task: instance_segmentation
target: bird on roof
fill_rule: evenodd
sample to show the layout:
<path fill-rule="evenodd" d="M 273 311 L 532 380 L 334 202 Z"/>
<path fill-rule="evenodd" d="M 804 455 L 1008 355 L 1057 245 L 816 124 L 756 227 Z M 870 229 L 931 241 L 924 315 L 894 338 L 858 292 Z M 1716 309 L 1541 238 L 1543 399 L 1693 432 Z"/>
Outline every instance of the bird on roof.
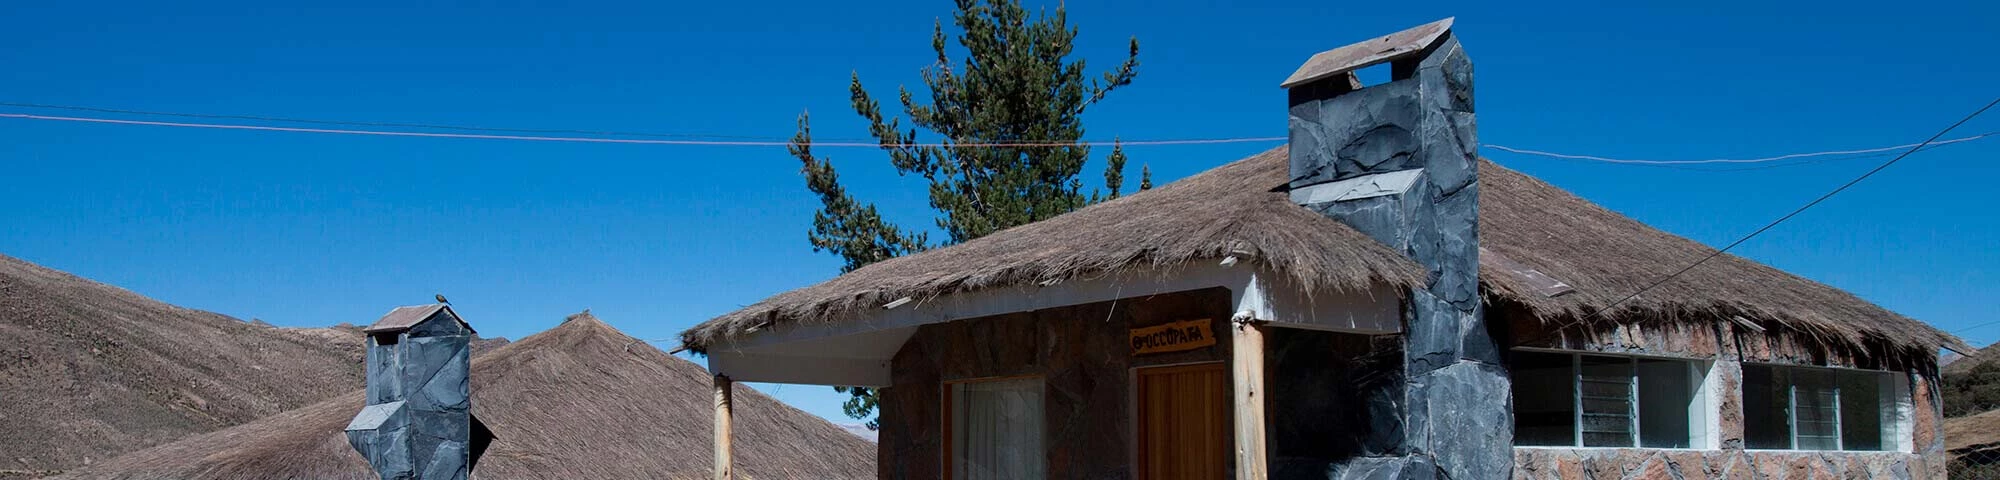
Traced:
<path fill-rule="evenodd" d="M 441 294 L 435 294 L 435 299 L 437 303 L 449 305 L 450 303 L 446 298 L 446 297 Z"/>

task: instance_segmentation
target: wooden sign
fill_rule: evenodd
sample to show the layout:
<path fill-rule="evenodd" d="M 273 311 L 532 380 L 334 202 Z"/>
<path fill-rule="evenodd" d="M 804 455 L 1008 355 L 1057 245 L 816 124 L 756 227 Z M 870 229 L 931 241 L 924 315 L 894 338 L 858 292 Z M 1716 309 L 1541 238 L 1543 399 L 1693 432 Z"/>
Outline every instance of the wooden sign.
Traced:
<path fill-rule="evenodd" d="M 1156 326 L 1131 329 L 1129 338 L 1134 355 L 1190 350 L 1214 345 L 1217 341 L 1212 331 L 1210 319 L 1200 319 L 1165 324 Z"/>

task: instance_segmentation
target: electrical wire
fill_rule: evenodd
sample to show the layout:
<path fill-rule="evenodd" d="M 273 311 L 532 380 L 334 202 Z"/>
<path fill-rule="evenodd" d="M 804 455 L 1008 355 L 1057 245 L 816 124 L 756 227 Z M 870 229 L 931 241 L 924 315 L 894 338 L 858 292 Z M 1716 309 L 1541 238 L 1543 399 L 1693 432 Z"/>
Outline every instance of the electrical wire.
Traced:
<path fill-rule="evenodd" d="M 482 134 L 342 129 L 231 124 L 178 122 L 6 113 L 0 113 L 0 118 L 192 128 L 405 137 L 447 138 L 559 142 L 627 144 L 780 147 L 789 146 L 790 141 L 752 140 L 640 139 L 620 138 Z M 812 142 L 813 147 L 857 147 L 874 148 L 889 147 L 936 148 L 1058 148 L 1088 145 L 1093 142 L 1026 142 L 886 144 L 879 142 Z M 1124 146 L 1139 146 L 1284 142 L 1288 137 L 1242 137 L 1227 138 L 1115 141 Z"/>
<path fill-rule="evenodd" d="M 408 128 L 538 134 L 566 134 L 674 138 L 760 140 L 786 140 L 787 137 L 705 134 L 657 133 L 608 130 L 555 129 L 503 128 L 421 123 L 354 121 L 347 121 L 252 115 L 214 114 L 173 112 L 32 103 L 0 102 L 0 106 L 136 115 L 213 119 L 249 120 L 324 125 L 373 127 Z"/>
<path fill-rule="evenodd" d="M 1562 159 L 1583 160 L 1608 163 L 1642 165 L 1680 165 L 1765 163 L 1804 158 L 1882 153 L 1915 147 L 1930 146 L 1939 146 L 1982 139 L 2000 134 L 2000 132 L 1989 132 L 1976 135 L 1954 139 L 1931 142 L 1856 150 L 1844 150 L 1789 154 L 1769 157 L 1742 159 L 1666 160 L 1644 160 L 1622 159 L 1588 155 L 1566 154 L 1515 148 L 1497 145 L 1484 145 L 1488 148 L 1512 153 L 1541 156 Z"/>
<path fill-rule="evenodd" d="M 0 113 L 1 118 L 195 128 L 386 136 L 561 142 L 768 147 L 789 146 L 789 138 L 769 136 L 644 132 L 611 130 L 509 128 L 402 122 L 350 121 L 255 115 L 209 114 L 18 102 L 0 102 L 0 106 L 136 115 L 239 120 L 380 128 L 408 128 L 501 133 L 497 134 L 464 134 L 383 130 L 363 130 L 157 121 L 7 113 Z M 1913 144 L 1854 150 L 1839 150 L 1789 154 L 1762 158 L 1687 160 L 1640 160 L 1551 152 L 1485 143 L 1484 148 L 1519 154 L 1561 159 L 1715 172 L 1732 172 L 1807 165 L 1826 161 L 1857 159 L 1887 156 L 1890 151 L 1917 146 Z M 884 144 L 872 139 L 835 138 L 830 141 L 816 141 L 812 145 L 818 147 L 872 148 L 893 147 L 980 148 L 1009 148 L 1064 147 L 1106 143 L 1101 141 L 1049 142 L 941 143 Z M 1282 142 L 1288 137 L 1238 137 L 1232 138 L 1142 140 L 1115 142 L 1131 146 Z M 2000 130 L 1966 137 L 1932 142 L 1922 148 L 1926 149 L 2000 136 Z M 1773 164 L 1734 168 L 1700 168 L 1695 165 L 1714 164 Z M 653 139 L 603 138 L 608 137 L 647 137 Z M 588 135 L 592 137 L 560 136 L 556 134 Z"/>

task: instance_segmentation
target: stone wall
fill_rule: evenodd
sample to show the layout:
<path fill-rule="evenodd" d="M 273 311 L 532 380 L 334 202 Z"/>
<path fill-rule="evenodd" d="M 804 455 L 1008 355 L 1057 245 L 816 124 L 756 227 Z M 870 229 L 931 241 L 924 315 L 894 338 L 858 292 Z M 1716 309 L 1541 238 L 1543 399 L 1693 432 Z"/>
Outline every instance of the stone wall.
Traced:
<path fill-rule="evenodd" d="M 1893 452 L 1811 452 L 1726 450 L 1588 449 L 1524 447 L 1515 449 L 1516 467 L 1513 478 L 1523 480 L 1669 480 L 1696 479 L 1769 480 L 1944 479 L 1944 458 Z"/>
<path fill-rule="evenodd" d="M 1402 443 L 1389 454 L 1356 460 L 1350 468 L 1336 468 L 1333 477 L 1392 475 L 1410 478 L 1504 478 L 1511 465 L 1506 445 L 1512 445 L 1510 387 L 1485 315 L 1479 285 L 1477 132 L 1473 98 L 1473 66 L 1457 39 L 1448 33 L 1419 53 L 1391 62 L 1392 82 L 1357 89 L 1353 79 L 1340 74 L 1289 89 L 1291 199 L 1409 256 L 1429 271 L 1427 286 L 1411 290 L 1404 304 L 1405 348 Z"/>
<path fill-rule="evenodd" d="M 1138 367 L 1228 360 L 1229 354 L 1230 291 L 1216 288 L 928 325 L 920 328 L 892 360 L 892 386 L 880 391 L 879 477 L 885 479 L 935 479 L 944 477 L 942 387 L 947 381 L 1036 374 L 1044 378 L 1045 445 L 1048 478 L 1120 479 L 1133 477 L 1131 369 Z M 1133 356 L 1128 341 L 1128 329 L 1203 318 L 1210 319 L 1217 344 L 1193 350 Z"/>

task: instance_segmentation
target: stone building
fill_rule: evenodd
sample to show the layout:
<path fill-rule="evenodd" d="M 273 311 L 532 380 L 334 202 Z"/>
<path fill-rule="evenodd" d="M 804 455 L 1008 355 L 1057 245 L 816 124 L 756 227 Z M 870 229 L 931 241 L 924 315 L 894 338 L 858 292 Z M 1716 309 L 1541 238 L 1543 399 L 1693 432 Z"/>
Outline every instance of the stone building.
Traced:
<path fill-rule="evenodd" d="M 719 386 L 748 381 L 877 387 L 880 400 L 879 476 L 886 479 L 1081 478 L 1941 478 L 1944 474 L 1936 380 L 1937 351 L 1967 347 L 1946 333 L 1821 284 L 1729 254 L 1633 295 L 1715 250 L 1642 224 L 1478 156 L 1471 60 L 1446 20 L 1315 55 L 1286 80 L 1290 144 L 1148 191 L 953 246 L 881 262 L 714 318 L 681 334 L 686 346 L 706 355 Z M 718 395 L 717 457 L 726 476 L 729 448 L 727 395 Z M 1362 86 L 1354 70 L 1380 64 L 1389 66 L 1389 82 Z"/>

